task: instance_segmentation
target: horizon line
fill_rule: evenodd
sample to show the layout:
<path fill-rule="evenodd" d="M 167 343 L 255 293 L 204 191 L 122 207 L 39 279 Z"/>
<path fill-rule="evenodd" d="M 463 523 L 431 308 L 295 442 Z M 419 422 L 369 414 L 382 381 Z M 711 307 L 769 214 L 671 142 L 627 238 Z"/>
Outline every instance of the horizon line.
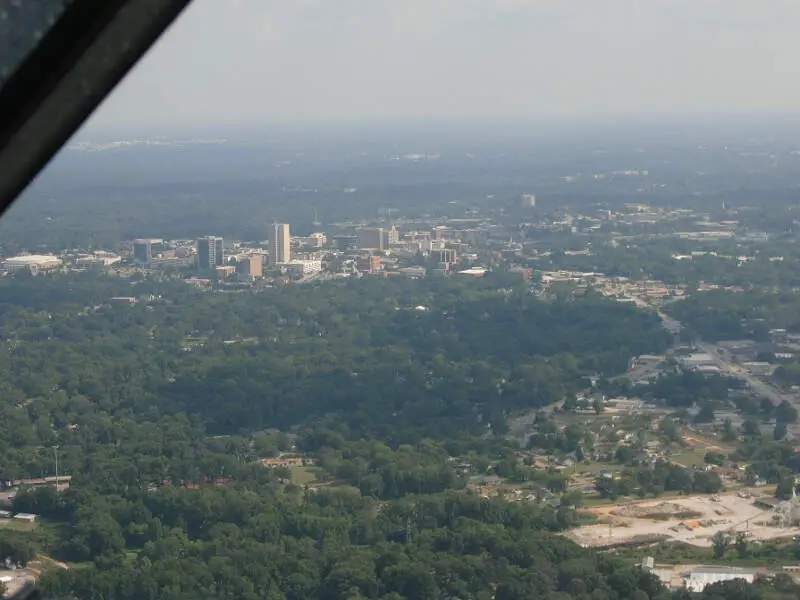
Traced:
<path fill-rule="evenodd" d="M 436 127 L 457 128 L 466 130 L 485 127 L 532 126 L 543 128 L 561 128 L 573 125 L 652 125 L 661 121 L 672 124 L 683 122 L 694 122 L 701 119 L 711 124 L 715 122 L 725 123 L 733 119 L 745 119 L 743 125 L 753 121 L 773 120 L 800 121 L 800 108 L 780 110 L 750 109 L 737 109 L 693 111 L 655 111 L 569 114 L 563 113 L 543 113 L 533 116 L 494 116 L 452 117 L 442 116 L 356 117 L 296 119 L 207 120 L 200 122 L 176 121 L 129 121 L 121 123 L 93 123 L 89 119 L 73 137 L 73 142 L 87 135 L 102 135 L 120 131 L 143 130 L 166 130 L 176 132 L 192 132 L 235 131 L 241 129 L 256 132 L 263 129 L 293 129 L 314 127 L 322 129 L 392 127 Z"/>

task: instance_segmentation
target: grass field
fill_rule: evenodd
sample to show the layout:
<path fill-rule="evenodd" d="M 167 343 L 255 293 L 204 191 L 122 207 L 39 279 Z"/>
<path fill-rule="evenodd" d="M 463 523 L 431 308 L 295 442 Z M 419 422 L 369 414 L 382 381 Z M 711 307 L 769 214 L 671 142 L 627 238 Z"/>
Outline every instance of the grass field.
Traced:
<path fill-rule="evenodd" d="M 694 465 L 704 465 L 704 458 L 707 451 L 706 449 L 696 449 L 694 450 L 689 450 L 672 455 L 669 457 L 670 461 L 678 463 L 686 467 L 691 467 Z"/>
<path fill-rule="evenodd" d="M 644 548 L 634 548 L 620 549 L 612 551 L 614 555 L 634 560 L 638 562 L 647 556 L 652 556 L 657 564 L 672 564 L 676 565 L 695 564 L 718 564 L 734 566 L 766 566 L 770 567 L 796 563 L 796 547 L 792 542 L 780 541 L 775 541 L 760 545 L 749 544 L 745 553 L 741 555 L 732 548 L 728 548 L 723 557 L 718 559 L 711 548 L 701 548 L 678 542 L 671 542 L 658 544 Z"/>
<path fill-rule="evenodd" d="M 296 485 L 304 485 L 312 483 L 317 480 L 315 469 L 312 467 L 298 467 L 290 467 L 291 473 L 291 482 Z"/>
<path fill-rule="evenodd" d="M 39 524 L 39 521 L 29 522 L 11 519 L 5 519 L 0 522 L 0 528 L 8 529 L 16 531 L 32 531 L 38 528 Z"/>
<path fill-rule="evenodd" d="M 613 501 L 609 499 L 600 497 L 599 495 L 584 495 L 583 505 L 587 508 L 591 508 L 606 505 L 615 504 L 619 501 Z"/>
<path fill-rule="evenodd" d="M 587 464 L 583 462 L 575 463 L 575 464 L 567 469 L 567 474 L 576 474 L 589 473 L 593 474 L 608 468 L 614 468 L 615 465 L 611 463 L 593 462 Z"/>

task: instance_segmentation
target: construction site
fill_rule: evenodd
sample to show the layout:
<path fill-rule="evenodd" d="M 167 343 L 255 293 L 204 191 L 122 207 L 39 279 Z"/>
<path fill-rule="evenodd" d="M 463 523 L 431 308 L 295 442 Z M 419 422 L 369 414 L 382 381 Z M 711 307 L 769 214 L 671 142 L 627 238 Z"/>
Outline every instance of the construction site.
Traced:
<path fill-rule="evenodd" d="M 794 497 L 789 501 L 765 503 L 744 492 L 730 492 L 713 496 L 703 495 L 637 502 L 586 509 L 598 519 L 596 523 L 571 530 L 565 534 L 583 547 L 604 548 L 632 545 L 643 545 L 665 541 L 678 541 L 702 547 L 711 547 L 714 534 L 721 532 L 733 535 L 742 533 L 754 542 L 800 535 L 800 498 Z"/>

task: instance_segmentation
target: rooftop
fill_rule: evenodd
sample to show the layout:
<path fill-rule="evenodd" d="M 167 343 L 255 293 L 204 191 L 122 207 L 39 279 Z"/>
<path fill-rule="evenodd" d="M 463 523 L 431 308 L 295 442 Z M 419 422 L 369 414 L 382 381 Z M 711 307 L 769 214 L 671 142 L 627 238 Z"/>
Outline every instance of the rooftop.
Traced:
<path fill-rule="evenodd" d="M 691 574 L 718 574 L 741 575 L 755 575 L 763 572 L 763 569 L 751 568 L 716 566 L 702 566 L 694 568 L 691 572 Z"/>
<path fill-rule="evenodd" d="M 23 255 L 7 258 L 5 262 L 13 264 L 25 265 L 46 263 L 51 262 L 60 262 L 60 259 L 52 255 Z"/>

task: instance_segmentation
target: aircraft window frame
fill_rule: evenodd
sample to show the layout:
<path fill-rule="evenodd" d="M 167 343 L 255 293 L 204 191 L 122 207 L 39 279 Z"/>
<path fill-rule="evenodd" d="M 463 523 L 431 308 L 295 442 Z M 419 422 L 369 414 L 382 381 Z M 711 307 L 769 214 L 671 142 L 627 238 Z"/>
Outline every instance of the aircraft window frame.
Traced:
<path fill-rule="evenodd" d="M 18 66 L 7 69 L 9 75 L 0 88 L 0 193 L 0 215 L 10 205 L 191 1 L 187 0 L 68 0 L 69 4 L 47 30 L 41 28 L 42 17 L 8 25 L 18 29 L 16 37 L 23 46 L 24 40 L 39 39 Z M 22 18 L 23 12 L 5 10 L 7 20 Z M 21 0 L 3 0 L 4 4 L 17 5 Z M 44 11 L 53 8 L 50 2 L 39 7 Z"/>

